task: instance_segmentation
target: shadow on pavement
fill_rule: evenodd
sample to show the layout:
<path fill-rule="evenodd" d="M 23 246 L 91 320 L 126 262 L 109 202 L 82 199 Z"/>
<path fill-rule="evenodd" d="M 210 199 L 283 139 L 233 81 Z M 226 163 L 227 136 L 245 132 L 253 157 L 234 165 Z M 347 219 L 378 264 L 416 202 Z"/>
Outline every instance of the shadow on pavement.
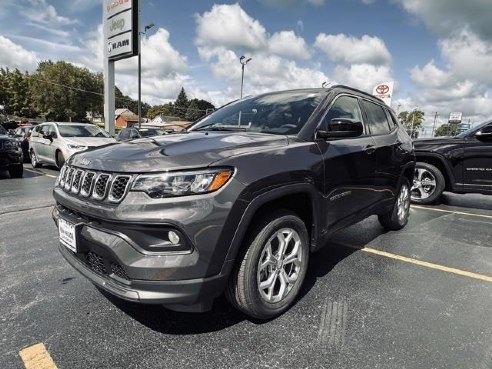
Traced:
<path fill-rule="evenodd" d="M 247 320 L 255 324 L 262 324 L 268 322 L 249 318 L 231 306 L 223 295 L 215 300 L 212 310 L 204 313 L 188 313 L 171 311 L 159 305 L 147 305 L 134 303 L 122 300 L 98 288 L 101 294 L 105 296 L 112 304 L 131 317 L 152 330 L 166 334 L 183 335 L 205 333 L 218 331 L 234 325 L 242 321 Z M 302 288 L 297 299 L 296 303 L 308 293 L 316 283 L 317 279 L 322 277 L 329 273 L 337 264 L 357 250 L 341 246 L 334 243 L 329 243 L 322 249 L 311 255 L 308 271 Z"/>
<path fill-rule="evenodd" d="M 458 207 L 475 209 L 492 210 L 492 195 L 468 194 L 458 194 L 444 193 L 440 200 L 439 205 L 442 205 L 452 207 Z"/>

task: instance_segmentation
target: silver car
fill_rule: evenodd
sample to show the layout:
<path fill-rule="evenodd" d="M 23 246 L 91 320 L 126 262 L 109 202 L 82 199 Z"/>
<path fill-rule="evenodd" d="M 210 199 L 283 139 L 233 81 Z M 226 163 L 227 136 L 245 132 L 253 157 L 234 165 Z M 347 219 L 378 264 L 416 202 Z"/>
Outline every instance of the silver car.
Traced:
<path fill-rule="evenodd" d="M 107 132 L 92 124 L 76 123 L 47 122 L 35 127 L 31 134 L 31 139 L 29 143 L 29 153 L 33 167 L 38 167 L 44 164 L 51 164 L 61 168 L 66 160 L 72 155 L 78 152 L 86 150 L 90 148 L 118 142 L 107 133 Z"/>

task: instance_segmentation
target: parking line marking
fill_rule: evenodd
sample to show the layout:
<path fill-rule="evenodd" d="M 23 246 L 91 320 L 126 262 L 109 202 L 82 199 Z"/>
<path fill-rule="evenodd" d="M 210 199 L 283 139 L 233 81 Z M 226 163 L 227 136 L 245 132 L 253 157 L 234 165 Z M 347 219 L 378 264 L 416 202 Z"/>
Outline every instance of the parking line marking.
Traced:
<path fill-rule="evenodd" d="M 482 214 L 472 213 L 457 211 L 442 209 L 441 209 L 430 207 L 421 206 L 415 205 L 410 206 L 413 208 L 441 212 L 453 214 L 464 215 L 470 216 L 481 217 L 485 218 L 492 219 L 492 215 L 488 215 Z"/>
<path fill-rule="evenodd" d="M 57 176 L 49 174 L 47 174 L 43 172 L 30 169 L 24 168 L 24 170 L 34 173 L 42 175 L 53 178 L 55 178 L 56 180 Z"/>
<path fill-rule="evenodd" d="M 26 369 L 57 369 L 56 365 L 52 359 L 45 346 L 43 343 L 39 343 L 23 349 L 18 352 L 23 362 Z"/>
<path fill-rule="evenodd" d="M 365 252 L 401 261 L 437 270 L 471 278 L 479 280 L 488 282 L 492 282 L 492 276 L 489 276 L 477 273 L 467 271 L 442 265 L 420 260 L 391 253 L 367 247 L 359 248 L 358 249 Z"/>

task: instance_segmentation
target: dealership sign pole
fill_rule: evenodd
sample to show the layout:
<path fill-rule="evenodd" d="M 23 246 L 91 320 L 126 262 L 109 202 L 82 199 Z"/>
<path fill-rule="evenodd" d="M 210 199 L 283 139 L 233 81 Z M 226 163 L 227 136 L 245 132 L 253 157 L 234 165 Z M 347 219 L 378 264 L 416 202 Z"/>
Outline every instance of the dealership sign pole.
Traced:
<path fill-rule="evenodd" d="M 115 131 L 114 110 L 115 112 L 115 69 L 114 65 L 115 61 L 131 57 L 138 54 L 138 40 L 139 0 L 104 0 L 103 5 L 103 21 L 104 43 L 104 106 L 105 128 L 110 134 L 114 135 Z"/>

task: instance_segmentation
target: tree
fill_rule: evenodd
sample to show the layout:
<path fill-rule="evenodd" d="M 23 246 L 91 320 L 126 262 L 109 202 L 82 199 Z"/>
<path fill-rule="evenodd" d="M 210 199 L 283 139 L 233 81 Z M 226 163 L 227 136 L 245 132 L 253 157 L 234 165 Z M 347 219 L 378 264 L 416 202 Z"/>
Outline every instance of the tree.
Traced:
<path fill-rule="evenodd" d="M 185 119 L 186 114 L 188 107 L 190 103 L 185 92 L 183 86 L 174 104 L 175 114 L 179 117 Z"/>
<path fill-rule="evenodd" d="M 211 110 L 215 109 L 215 106 L 209 102 L 205 100 L 199 99 L 191 99 L 190 103 L 186 112 L 185 119 L 189 121 L 195 121 L 206 115 L 207 111 L 207 110 Z"/>
<path fill-rule="evenodd" d="M 18 69 L 12 70 L 0 68 L 0 104 L 5 105 L 5 111 L 7 114 L 30 118 L 36 116 L 36 113 L 33 108 L 30 93 L 29 74 L 24 74 Z"/>
<path fill-rule="evenodd" d="M 60 121 L 67 120 L 79 120 L 86 117 L 87 111 L 102 112 L 102 77 L 93 73 L 86 68 L 81 68 L 63 61 L 59 61 L 55 63 L 51 61 L 40 62 L 36 71 L 32 76 L 31 81 L 31 94 L 36 110 L 44 114 L 47 119 Z"/>
<path fill-rule="evenodd" d="M 398 116 L 399 119 L 406 128 L 411 137 L 415 137 L 417 132 L 421 126 L 423 122 L 425 114 L 423 111 L 417 110 L 415 109 L 410 112 L 404 111 L 400 112 Z"/>
<path fill-rule="evenodd" d="M 458 124 L 454 123 L 455 124 L 445 123 L 436 129 L 434 136 L 436 137 L 441 136 L 455 136 L 458 132 Z"/>
<path fill-rule="evenodd" d="M 161 115 L 166 116 L 170 116 L 174 115 L 174 107 L 172 103 L 167 103 L 169 104 L 157 105 L 156 105 L 152 107 L 148 110 L 146 115 L 148 119 L 153 119 L 156 117 Z"/>
<path fill-rule="evenodd" d="M 126 95 L 124 95 L 118 87 L 115 87 L 115 103 L 117 108 L 126 108 L 130 110 L 137 115 L 138 109 L 138 101 L 133 99 Z M 147 103 L 141 101 L 141 111 L 142 117 L 146 116 L 148 111 L 152 107 Z"/>

